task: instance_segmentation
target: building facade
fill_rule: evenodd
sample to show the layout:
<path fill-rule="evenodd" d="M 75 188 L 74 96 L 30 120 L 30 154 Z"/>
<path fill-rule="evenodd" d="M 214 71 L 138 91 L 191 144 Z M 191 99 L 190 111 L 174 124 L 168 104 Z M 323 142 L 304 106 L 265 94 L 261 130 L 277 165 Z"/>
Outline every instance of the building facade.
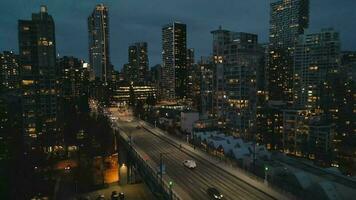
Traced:
<path fill-rule="evenodd" d="M 311 115 L 320 115 L 326 112 L 323 100 L 323 89 L 327 83 L 328 77 L 340 70 L 341 61 L 339 33 L 331 29 L 323 29 L 321 32 L 302 35 L 296 47 L 294 55 L 294 85 L 293 90 L 295 91 L 294 102 L 295 107 L 308 110 Z"/>
<path fill-rule="evenodd" d="M 300 34 L 303 34 L 305 29 L 308 28 L 309 22 L 309 0 L 279 0 L 271 2 L 270 6 L 270 25 L 268 65 L 268 85 L 269 99 L 273 100 L 284 101 L 291 103 L 293 102 L 293 54 L 296 43 Z"/>
<path fill-rule="evenodd" d="M 148 54 L 147 43 L 145 42 L 139 42 L 133 44 L 129 46 L 128 53 L 128 63 L 129 64 L 125 65 L 124 72 L 124 76 L 126 81 L 135 85 L 141 85 L 146 83 L 148 79 L 149 63 Z"/>
<path fill-rule="evenodd" d="M 15 89 L 19 88 L 19 60 L 18 55 L 15 54 L 11 51 L 5 51 L 2 53 L 0 53 L 0 89 Z"/>
<path fill-rule="evenodd" d="M 60 89 L 60 93 L 61 97 L 63 97 L 67 99 L 76 98 L 88 93 L 89 72 L 88 71 L 87 65 L 84 61 L 74 57 L 69 57 L 65 56 L 61 58 L 60 58 L 58 62 L 59 72 Z"/>
<path fill-rule="evenodd" d="M 138 86 L 131 85 L 129 86 L 120 86 L 114 91 L 113 100 L 118 103 L 123 103 L 127 104 L 134 99 L 136 101 L 145 101 L 149 98 L 154 97 L 155 99 L 157 95 L 157 91 L 156 87 L 148 85 L 144 85 Z"/>
<path fill-rule="evenodd" d="M 163 99 L 168 100 L 182 99 L 186 97 L 187 93 L 187 60 L 186 29 L 186 25 L 178 22 L 174 22 L 166 25 L 162 29 L 162 72 L 162 93 Z"/>
<path fill-rule="evenodd" d="M 199 86 L 200 84 L 199 91 L 200 99 L 198 107 L 198 109 L 203 119 L 204 118 L 213 118 L 214 116 L 213 104 L 214 92 L 215 73 L 214 66 L 215 66 L 211 57 L 204 57 L 198 62 L 199 74 Z"/>
<path fill-rule="evenodd" d="M 215 97 L 214 105 L 217 118 L 221 119 L 221 124 L 230 130 L 233 134 L 241 136 L 248 137 L 248 133 L 252 132 L 256 122 L 256 100 L 257 96 L 256 77 L 257 70 L 262 63 L 261 60 L 263 57 L 263 51 L 258 43 L 258 39 L 257 35 L 249 33 L 236 32 L 220 29 L 212 31 L 213 37 L 213 56 L 216 64 Z"/>
<path fill-rule="evenodd" d="M 98 4 L 94 9 L 90 16 L 88 18 L 89 52 L 89 62 L 94 74 L 96 79 L 106 84 L 111 81 L 112 66 L 110 60 L 109 35 L 109 14 L 108 7 L 103 4 Z"/>
<path fill-rule="evenodd" d="M 23 118 L 23 128 L 26 141 L 32 146 L 37 144 L 43 146 L 46 150 L 50 151 L 57 135 L 57 100 L 58 90 L 57 91 L 56 57 L 55 25 L 52 16 L 48 14 L 46 6 L 41 6 L 40 12 L 32 14 L 32 20 L 19 20 L 18 24 L 19 38 L 19 54 L 21 61 L 20 73 L 21 75 L 22 102 Z"/>

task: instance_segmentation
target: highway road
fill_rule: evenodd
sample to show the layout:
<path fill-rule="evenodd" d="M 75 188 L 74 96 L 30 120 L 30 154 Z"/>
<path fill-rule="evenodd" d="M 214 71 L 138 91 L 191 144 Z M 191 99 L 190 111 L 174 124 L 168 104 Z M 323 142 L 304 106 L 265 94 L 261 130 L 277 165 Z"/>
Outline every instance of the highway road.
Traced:
<path fill-rule="evenodd" d="M 203 158 L 182 150 L 177 146 L 169 142 L 164 138 L 149 131 L 149 127 L 137 129 L 139 122 L 135 121 L 128 122 L 128 121 L 117 120 L 118 127 L 128 135 L 131 135 L 134 148 L 138 148 L 146 153 L 153 162 L 159 165 L 160 161 L 160 154 L 163 153 L 163 162 L 166 166 L 166 173 L 173 181 L 175 186 L 177 186 L 184 191 L 184 199 L 204 200 L 208 199 L 206 191 L 208 187 L 215 187 L 224 195 L 224 199 L 237 200 L 261 199 L 265 200 L 274 199 L 273 197 L 248 184 L 237 177 L 212 164 Z M 183 166 L 182 162 L 188 159 L 196 160 L 197 168 L 192 170 Z"/>

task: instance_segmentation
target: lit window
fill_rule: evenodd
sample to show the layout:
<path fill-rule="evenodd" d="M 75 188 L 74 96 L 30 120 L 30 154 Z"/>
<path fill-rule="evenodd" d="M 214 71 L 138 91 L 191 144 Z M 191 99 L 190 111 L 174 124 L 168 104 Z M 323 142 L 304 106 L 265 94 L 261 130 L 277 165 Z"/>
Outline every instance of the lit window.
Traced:
<path fill-rule="evenodd" d="M 25 85 L 31 85 L 35 82 L 32 80 L 22 80 L 22 84 Z"/>

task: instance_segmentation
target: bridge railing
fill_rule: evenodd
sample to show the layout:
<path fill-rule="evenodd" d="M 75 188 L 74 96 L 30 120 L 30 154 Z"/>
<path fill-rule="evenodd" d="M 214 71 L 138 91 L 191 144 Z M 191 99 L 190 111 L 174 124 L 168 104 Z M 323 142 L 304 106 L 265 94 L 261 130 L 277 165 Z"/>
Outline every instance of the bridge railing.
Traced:
<path fill-rule="evenodd" d="M 136 150 L 129 137 L 125 133 L 125 132 L 119 129 L 119 135 L 121 139 L 129 153 L 130 158 L 133 158 L 139 169 L 138 171 L 142 176 L 145 182 L 149 181 L 148 185 L 153 192 L 157 192 L 161 194 L 161 198 L 169 200 L 182 200 L 179 196 L 174 190 L 167 180 L 163 177 L 163 178 L 160 177 L 159 172 L 156 168 L 147 163 L 147 162 L 140 153 Z"/>

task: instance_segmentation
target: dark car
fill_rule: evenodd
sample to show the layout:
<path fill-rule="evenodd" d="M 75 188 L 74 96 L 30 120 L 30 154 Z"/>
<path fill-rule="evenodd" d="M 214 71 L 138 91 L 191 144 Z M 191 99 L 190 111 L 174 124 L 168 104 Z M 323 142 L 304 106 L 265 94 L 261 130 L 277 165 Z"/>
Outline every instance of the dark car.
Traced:
<path fill-rule="evenodd" d="M 119 200 L 124 200 L 125 198 L 125 196 L 123 192 L 120 192 L 119 195 Z"/>
<path fill-rule="evenodd" d="M 210 199 L 219 200 L 223 198 L 223 195 L 215 188 L 212 187 L 207 189 L 207 194 L 209 195 Z"/>
<path fill-rule="evenodd" d="M 113 191 L 111 195 L 111 200 L 119 200 L 119 193 L 118 195 L 117 191 Z"/>
<path fill-rule="evenodd" d="M 98 196 L 97 199 L 98 200 L 105 200 L 105 196 L 102 194 Z"/>

